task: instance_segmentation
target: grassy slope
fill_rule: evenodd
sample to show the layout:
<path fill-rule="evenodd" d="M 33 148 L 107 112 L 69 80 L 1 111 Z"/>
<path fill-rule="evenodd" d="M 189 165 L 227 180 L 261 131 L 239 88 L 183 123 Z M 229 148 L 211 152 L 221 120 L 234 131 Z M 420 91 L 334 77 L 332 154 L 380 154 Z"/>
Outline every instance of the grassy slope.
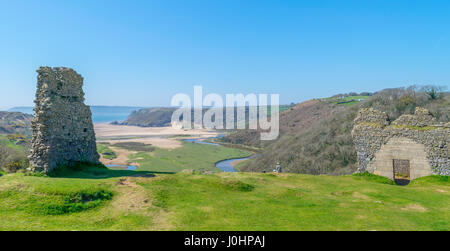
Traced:
<path fill-rule="evenodd" d="M 184 169 L 191 169 L 201 171 L 218 171 L 214 164 L 217 162 L 225 159 L 247 157 L 253 153 L 247 151 L 234 148 L 230 148 L 219 146 L 183 142 L 183 147 L 178 148 L 171 150 L 156 148 L 150 153 L 142 152 L 131 156 L 130 162 L 138 162 L 140 167 L 138 170 L 162 172 L 178 172 Z"/>
<path fill-rule="evenodd" d="M 379 178 L 346 176 L 338 177 L 289 174 L 275 175 L 271 174 L 223 173 L 211 175 L 199 174 L 158 174 L 154 177 L 121 177 L 136 174 L 142 175 L 146 172 L 114 171 L 103 169 L 88 169 L 82 172 L 65 172 L 64 177 L 56 178 L 23 176 L 23 174 L 10 174 L 0 177 L 0 230 L 216 230 L 450 230 L 450 188 L 448 180 L 431 177 L 421 179 L 406 187 L 402 187 L 376 182 Z M 80 194 L 91 195 L 100 192 L 115 194 L 111 200 L 79 200 L 77 207 L 68 199 Z M 76 208 L 79 212 L 56 214 L 47 208 Z"/>

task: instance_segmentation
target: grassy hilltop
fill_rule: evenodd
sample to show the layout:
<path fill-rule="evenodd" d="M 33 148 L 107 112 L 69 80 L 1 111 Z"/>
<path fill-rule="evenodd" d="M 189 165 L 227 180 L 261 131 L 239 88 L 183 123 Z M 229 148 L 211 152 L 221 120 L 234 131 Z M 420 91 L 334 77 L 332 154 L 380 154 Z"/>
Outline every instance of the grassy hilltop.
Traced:
<path fill-rule="evenodd" d="M 195 173 L 162 174 L 145 171 L 122 171 L 82 166 L 75 170 L 62 170 L 52 178 L 29 176 L 19 173 L 0 176 L 0 230 L 450 230 L 450 189 L 448 177 L 428 177 L 415 180 L 409 186 L 403 187 L 392 185 L 390 180 L 373 175 L 334 177 L 291 174 L 221 173 L 207 175 Z"/>
<path fill-rule="evenodd" d="M 286 109 L 281 115 L 280 127 L 282 134 L 278 140 L 255 146 L 258 131 L 238 131 L 223 139 L 228 143 L 247 145 L 262 152 L 259 158 L 238 164 L 239 171 L 272 171 L 275 161 L 281 161 L 284 171 L 293 172 L 280 174 L 264 173 L 219 173 L 214 163 L 223 159 L 244 157 L 253 153 L 242 149 L 182 142 L 181 147 L 174 149 L 163 149 L 150 145 L 122 143 L 112 145 L 105 143 L 99 144 L 98 150 L 103 157 L 113 159 L 126 151 L 128 164 L 139 164 L 138 171 L 113 170 L 98 166 L 80 164 L 72 168 L 62 168 L 47 176 L 26 173 L 27 138 L 15 133 L 0 136 L 0 230 L 446 230 L 450 230 L 450 184 L 448 177 L 436 176 L 424 177 L 413 181 L 407 186 L 396 186 L 390 179 L 368 174 L 333 176 L 308 174 L 347 174 L 354 170 L 355 152 L 350 134 L 354 117 L 359 107 L 373 107 L 387 112 L 391 118 L 413 111 L 416 106 L 422 106 L 428 109 L 441 121 L 449 121 L 450 95 L 446 94 L 433 98 L 428 97 L 426 93 L 408 89 L 394 89 L 383 91 L 372 96 L 356 95 L 313 100 Z"/>

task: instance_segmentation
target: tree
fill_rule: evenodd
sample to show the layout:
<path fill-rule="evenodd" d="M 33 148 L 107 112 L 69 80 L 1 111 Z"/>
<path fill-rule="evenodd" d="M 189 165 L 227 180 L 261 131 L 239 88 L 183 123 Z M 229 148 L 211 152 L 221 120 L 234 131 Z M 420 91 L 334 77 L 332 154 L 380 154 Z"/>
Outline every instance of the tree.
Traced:
<path fill-rule="evenodd" d="M 434 100 L 440 97 L 440 95 L 446 88 L 442 86 L 427 85 L 427 86 L 422 87 L 422 91 L 428 95 L 429 99 Z"/>

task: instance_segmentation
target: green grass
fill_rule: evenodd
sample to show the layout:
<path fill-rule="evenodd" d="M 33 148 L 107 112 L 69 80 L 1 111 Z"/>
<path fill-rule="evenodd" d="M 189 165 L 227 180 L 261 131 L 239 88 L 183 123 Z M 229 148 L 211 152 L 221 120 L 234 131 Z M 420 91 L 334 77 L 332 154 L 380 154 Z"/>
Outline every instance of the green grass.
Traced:
<path fill-rule="evenodd" d="M 398 186 L 385 184 L 384 178 L 370 175 L 344 176 L 337 177 L 290 174 L 220 173 L 208 175 L 196 173 L 154 174 L 150 172 L 118 171 L 95 167 L 89 167 L 76 170 L 66 170 L 55 177 L 38 177 L 21 174 L 7 174 L 0 177 L 0 230 L 231 230 L 441 230 L 450 230 L 450 184 L 447 177 L 434 176 L 417 179 L 407 186 Z M 134 174 L 147 177 L 127 177 Z"/>
<path fill-rule="evenodd" d="M 108 145 L 104 144 L 97 144 L 97 149 L 98 153 L 102 155 L 103 157 L 103 158 L 111 160 L 117 158 L 117 157 L 116 153 L 109 148 Z"/>
<path fill-rule="evenodd" d="M 376 180 L 350 176 L 344 177 L 293 175 L 251 174 L 237 173 L 239 174 L 222 174 L 214 176 L 185 176 L 181 178 L 168 178 L 149 184 L 142 184 L 148 189 L 156 188 L 157 198 L 167 210 L 177 212 L 172 219 L 178 230 L 450 230 L 450 203 L 448 183 L 438 186 L 431 183 L 401 187 L 380 183 Z M 243 192 L 238 190 L 230 191 L 223 183 L 237 180 L 254 187 L 252 191 Z M 443 193 L 436 190 L 447 191 Z"/>
<path fill-rule="evenodd" d="M 216 162 L 226 159 L 246 157 L 252 155 L 252 153 L 248 151 L 234 148 L 185 142 L 183 142 L 183 146 L 179 148 L 169 150 L 167 149 L 155 148 L 153 152 L 149 153 L 145 152 L 141 152 L 130 157 L 130 162 L 139 164 L 138 170 L 160 172 L 179 172 L 185 169 L 192 169 L 198 171 L 221 171 L 214 166 Z"/>
<path fill-rule="evenodd" d="M 432 183 L 442 185 L 450 185 L 449 176 L 433 175 L 434 176 L 423 177 L 419 179 L 414 180 L 410 183 L 415 184 L 430 184 Z"/>
<path fill-rule="evenodd" d="M 353 177 L 357 177 L 357 179 L 364 180 L 386 184 L 395 185 L 395 183 L 394 181 L 382 176 L 375 175 L 368 172 L 365 172 L 361 173 L 357 173 L 353 174 Z"/>
<path fill-rule="evenodd" d="M 89 179 L 105 179 L 117 177 L 124 177 L 134 175 L 149 175 L 151 172 L 143 171 L 117 170 L 110 169 L 102 165 L 94 164 L 86 164 L 80 163 L 70 167 L 61 167 L 55 170 L 48 175 L 49 177 L 58 178 L 66 178 Z"/>

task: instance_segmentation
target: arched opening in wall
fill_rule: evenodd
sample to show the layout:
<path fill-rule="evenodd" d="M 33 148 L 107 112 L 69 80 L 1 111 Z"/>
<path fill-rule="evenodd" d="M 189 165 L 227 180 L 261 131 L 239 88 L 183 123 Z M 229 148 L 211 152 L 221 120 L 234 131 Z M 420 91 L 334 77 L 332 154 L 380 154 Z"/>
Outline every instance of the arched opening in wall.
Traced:
<path fill-rule="evenodd" d="M 410 182 L 410 160 L 404 159 L 393 159 L 393 174 L 394 180 L 398 186 L 399 185 L 404 186 L 409 184 Z"/>
<path fill-rule="evenodd" d="M 379 151 L 375 154 L 375 158 L 369 163 L 369 170 L 378 175 L 386 177 L 396 182 L 400 185 L 407 185 L 411 181 L 418 178 L 432 174 L 432 170 L 427 158 L 426 149 L 424 145 L 416 142 L 414 140 L 403 137 L 392 137 L 386 144 L 382 145 Z"/>

